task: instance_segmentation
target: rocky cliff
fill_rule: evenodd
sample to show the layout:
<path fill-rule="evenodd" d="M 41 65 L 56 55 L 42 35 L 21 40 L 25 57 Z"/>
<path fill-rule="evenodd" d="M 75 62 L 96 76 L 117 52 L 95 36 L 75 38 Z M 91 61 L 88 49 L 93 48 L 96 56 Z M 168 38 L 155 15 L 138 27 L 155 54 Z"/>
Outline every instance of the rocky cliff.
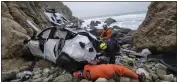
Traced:
<path fill-rule="evenodd" d="M 177 24 L 176 19 L 177 21 L 176 8 L 176 2 L 153 2 L 149 5 L 147 14 L 145 18 L 145 19 L 139 27 L 135 34 L 134 34 L 133 38 L 133 42 L 136 47 L 141 49 L 144 48 L 149 48 L 151 51 L 156 52 L 169 52 L 176 53 L 174 52 L 177 45 L 176 44 L 176 28 Z"/>
<path fill-rule="evenodd" d="M 61 2 L 45 2 L 29 1 L 13 2 L 7 1 L 1 3 L 2 7 L 1 6 L 2 20 L 2 57 L 1 55 L 2 59 L 3 71 L 5 70 L 3 69 L 9 70 L 13 69 L 16 67 L 20 66 L 20 64 L 24 61 L 15 62 L 14 64 L 15 66 L 10 67 L 14 61 L 18 60 L 18 57 L 20 57 L 28 54 L 25 52 L 24 51 L 25 48 L 24 47 L 23 41 L 33 35 L 34 30 L 31 25 L 27 22 L 27 20 L 29 21 L 38 28 L 41 29 L 52 26 L 44 12 L 45 9 L 48 8 L 53 8 L 57 10 L 55 11 L 61 13 L 65 16 L 70 20 L 73 18 L 71 10 Z M 18 65 L 15 65 L 15 63 L 18 63 Z M 22 60 L 21 57 L 20 60 Z M 12 61 L 7 61 L 10 60 Z"/>

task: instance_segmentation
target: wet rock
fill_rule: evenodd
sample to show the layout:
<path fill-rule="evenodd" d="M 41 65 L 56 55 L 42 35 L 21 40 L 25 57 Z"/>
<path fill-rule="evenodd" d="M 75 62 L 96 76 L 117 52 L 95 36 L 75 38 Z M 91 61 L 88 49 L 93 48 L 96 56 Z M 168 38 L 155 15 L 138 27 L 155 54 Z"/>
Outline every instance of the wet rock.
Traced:
<path fill-rule="evenodd" d="M 20 82 L 20 79 L 14 79 L 16 80 L 12 80 L 9 82 Z"/>
<path fill-rule="evenodd" d="M 168 74 L 170 75 L 164 75 L 164 80 L 166 81 L 170 81 L 170 82 L 174 81 L 174 75 L 172 74 Z"/>
<path fill-rule="evenodd" d="M 33 82 L 42 82 L 42 78 L 38 78 L 33 80 L 31 81 Z"/>
<path fill-rule="evenodd" d="M 50 77 L 54 78 L 58 77 L 59 73 L 57 72 L 49 76 Z"/>
<path fill-rule="evenodd" d="M 113 79 L 109 79 L 108 82 L 117 82 Z"/>
<path fill-rule="evenodd" d="M 49 75 L 50 69 L 49 68 L 45 68 L 44 70 L 43 68 L 43 74 L 42 72 L 43 76 L 44 77 L 48 77 Z"/>
<path fill-rule="evenodd" d="M 109 81 L 105 78 L 99 78 L 94 82 L 107 82 Z"/>
<path fill-rule="evenodd" d="M 29 62 L 25 62 L 25 63 L 21 65 L 24 66 L 32 66 L 33 64 L 33 62 L 31 61 L 27 61 Z"/>
<path fill-rule="evenodd" d="M 49 73 L 50 71 L 50 69 L 49 68 L 45 68 L 44 70 L 43 68 L 43 73 Z"/>
<path fill-rule="evenodd" d="M 54 67 L 55 65 L 55 64 L 47 60 L 42 59 L 38 61 L 37 61 L 35 65 L 35 67 L 45 68 L 50 67 Z"/>
<path fill-rule="evenodd" d="M 156 52 L 162 52 L 160 53 L 166 52 L 170 53 L 170 52 L 175 54 L 176 48 L 176 24 L 177 26 L 176 19 L 176 3 L 174 2 L 153 2 L 149 5 L 148 10 L 145 19 L 139 27 L 137 31 L 134 33 L 133 38 L 133 44 L 138 48 L 142 48 L 140 49 L 147 48 L 151 50 L 149 51 Z M 167 12 L 170 11 L 172 12 Z M 159 10 L 161 11 L 158 11 Z"/>
<path fill-rule="evenodd" d="M 20 72 L 16 74 L 16 79 L 20 79 L 24 72 Z"/>
<path fill-rule="evenodd" d="M 72 82 L 72 75 L 70 74 L 65 74 L 61 75 L 55 78 L 56 79 L 52 82 Z"/>
<path fill-rule="evenodd" d="M 115 22 L 118 22 L 116 20 L 111 18 L 108 18 L 103 22 L 106 23 L 109 25 Z"/>
<path fill-rule="evenodd" d="M 53 79 L 48 78 L 46 78 L 42 80 L 44 81 L 42 82 L 49 82 Z"/>
<path fill-rule="evenodd" d="M 160 79 L 164 79 L 164 75 L 166 75 L 167 74 L 165 70 L 158 69 L 157 68 L 155 72 Z"/>
<path fill-rule="evenodd" d="M 43 74 L 36 74 L 38 75 L 34 75 L 33 78 L 34 79 L 40 78 L 42 75 Z"/>
<path fill-rule="evenodd" d="M 36 75 L 42 73 L 42 70 L 37 70 L 32 72 L 34 73 L 32 74 Z"/>
<path fill-rule="evenodd" d="M 80 82 L 80 80 L 78 78 L 74 77 L 73 76 L 72 82 Z"/>
<path fill-rule="evenodd" d="M 48 77 L 49 75 L 49 73 L 42 73 L 43 78 L 44 77 Z"/>
<path fill-rule="evenodd" d="M 130 79 L 126 77 L 121 77 L 120 80 L 120 82 L 130 82 Z"/>
<path fill-rule="evenodd" d="M 79 82 L 91 82 L 93 81 L 89 81 L 85 79 L 83 79 Z"/>
<path fill-rule="evenodd" d="M 33 68 L 33 71 L 37 71 L 42 69 L 41 68 Z"/>
<path fill-rule="evenodd" d="M 1 76 L 2 80 L 2 81 L 11 80 L 15 78 L 17 73 L 20 71 L 16 70 L 11 70 L 13 71 L 6 72 L 2 72 Z"/>
<path fill-rule="evenodd" d="M 26 70 L 30 70 L 33 69 L 29 66 L 23 66 L 19 68 L 20 73 L 21 72 Z"/>
<path fill-rule="evenodd" d="M 166 70 L 167 68 L 168 67 L 160 63 L 158 63 L 154 66 L 159 69 Z"/>

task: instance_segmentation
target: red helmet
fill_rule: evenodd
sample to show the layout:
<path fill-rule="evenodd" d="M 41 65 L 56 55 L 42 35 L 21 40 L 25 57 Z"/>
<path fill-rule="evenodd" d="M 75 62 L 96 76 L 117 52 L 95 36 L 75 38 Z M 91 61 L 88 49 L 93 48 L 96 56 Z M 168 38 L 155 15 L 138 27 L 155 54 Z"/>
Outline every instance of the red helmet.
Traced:
<path fill-rule="evenodd" d="M 80 71 L 77 71 L 73 73 L 74 77 L 79 78 L 77 79 L 82 79 L 83 77 L 83 70 L 78 70 Z"/>

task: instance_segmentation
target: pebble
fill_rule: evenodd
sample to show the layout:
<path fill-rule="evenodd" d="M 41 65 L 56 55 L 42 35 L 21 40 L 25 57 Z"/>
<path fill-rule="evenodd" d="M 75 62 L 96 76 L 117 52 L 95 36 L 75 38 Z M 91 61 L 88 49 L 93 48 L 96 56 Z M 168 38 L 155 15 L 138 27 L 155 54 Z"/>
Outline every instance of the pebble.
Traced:
<path fill-rule="evenodd" d="M 21 72 L 26 70 L 30 70 L 31 67 L 29 66 L 23 66 L 19 68 L 20 73 Z"/>
<path fill-rule="evenodd" d="M 65 74 L 61 75 L 55 78 L 56 79 L 52 82 L 72 82 L 72 75 L 70 74 Z"/>
<path fill-rule="evenodd" d="M 174 75 L 172 74 L 168 74 L 170 75 L 164 75 L 164 80 L 166 81 L 170 81 L 170 82 L 174 81 Z"/>
<path fill-rule="evenodd" d="M 166 70 L 167 68 L 168 67 L 160 63 L 156 63 L 158 64 L 155 64 L 155 67 L 162 70 Z"/>
<path fill-rule="evenodd" d="M 34 75 L 39 74 L 43 71 L 42 70 L 38 70 L 33 72 Z"/>
<path fill-rule="evenodd" d="M 23 64 L 21 65 L 24 66 L 32 66 L 33 62 L 32 61 L 28 61 Z"/>
<path fill-rule="evenodd" d="M 46 78 L 42 80 L 44 81 L 42 82 L 48 82 L 52 79 Z"/>
<path fill-rule="evenodd" d="M 99 78 L 94 82 L 107 82 L 109 81 L 105 78 Z"/>
<path fill-rule="evenodd" d="M 36 74 L 38 75 L 34 75 L 33 78 L 34 79 L 40 78 L 42 75 L 43 74 Z"/>
<path fill-rule="evenodd" d="M 113 79 L 109 79 L 108 82 L 117 82 Z"/>
<path fill-rule="evenodd" d="M 32 82 L 43 82 L 42 79 L 43 78 L 39 78 L 32 80 Z"/>
<path fill-rule="evenodd" d="M 93 81 L 89 81 L 85 79 L 83 79 L 79 82 L 91 82 Z"/>
<path fill-rule="evenodd" d="M 12 80 L 9 82 L 20 82 L 20 79 L 15 79 L 17 80 Z"/>
<path fill-rule="evenodd" d="M 130 82 L 130 78 L 125 77 L 121 77 L 120 80 L 120 82 Z"/>
<path fill-rule="evenodd" d="M 33 68 L 33 71 L 37 71 L 42 69 L 41 68 Z"/>
<path fill-rule="evenodd" d="M 20 79 L 24 72 L 20 72 L 16 74 L 16 79 Z"/>
<path fill-rule="evenodd" d="M 43 75 L 42 73 L 43 77 L 48 77 L 49 75 L 49 73 L 43 73 Z"/>
<path fill-rule="evenodd" d="M 164 75 L 166 75 L 166 71 L 165 70 L 157 69 L 157 67 L 155 72 L 160 79 L 164 80 Z"/>

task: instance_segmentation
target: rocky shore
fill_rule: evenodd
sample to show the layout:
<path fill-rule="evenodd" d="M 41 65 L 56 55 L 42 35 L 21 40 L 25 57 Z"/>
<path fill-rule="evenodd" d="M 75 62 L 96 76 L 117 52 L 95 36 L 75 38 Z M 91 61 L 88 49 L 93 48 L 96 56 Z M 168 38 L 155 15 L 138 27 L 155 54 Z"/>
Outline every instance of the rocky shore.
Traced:
<path fill-rule="evenodd" d="M 2 82 L 116 82 L 115 78 L 109 79 L 104 78 L 100 78 L 95 81 L 89 81 L 85 79 L 80 80 L 73 77 L 74 76 L 63 69 L 58 67 L 54 64 L 49 61 L 40 58 L 34 57 L 32 55 L 28 50 L 23 43 L 24 40 L 32 35 L 34 31 L 30 25 L 26 23 L 27 19 L 31 20 L 38 28 L 42 29 L 52 25 L 44 15 L 43 9 L 45 9 L 45 4 L 49 2 L 42 2 L 44 3 L 36 2 L 2 2 L 2 45 L 2 72 L 1 76 Z M 122 41 L 121 50 L 125 49 L 134 51 L 137 53 L 141 53 L 143 49 L 149 49 L 151 52 L 151 56 L 162 54 L 164 59 L 165 56 L 170 56 L 174 58 L 172 60 L 168 59 L 168 61 L 172 61 L 171 65 L 176 64 L 177 61 L 175 60 L 176 54 L 175 50 L 176 48 L 176 2 L 152 2 L 148 8 L 148 11 L 145 19 L 138 29 L 134 31 L 134 30 L 123 28 L 118 27 L 120 26 L 114 26 L 112 29 L 119 35 L 115 36 Z M 129 53 L 121 52 L 121 54 L 116 57 L 116 64 L 122 65 L 132 70 L 137 73 L 141 72 L 145 73 L 146 78 L 146 82 L 177 82 L 177 74 L 168 66 L 163 64 L 160 60 L 148 57 L 143 57 L 135 56 L 134 53 Z M 78 19 L 72 15 L 72 13 L 69 8 L 65 6 L 61 1 L 54 5 L 59 5 L 58 9 L 57 7 L 58 12 L 64 13 L 68 19 L 72 20 Z M 121 82 L 139 82 L 136 80 L 124 77 L 118 77 Z M 96 30 L 92 32 L 98 35 L 101 30 Z M 47 6 L 54 7 L 50 5 L 54 3 L 49 3 Z M 117 21 L 112 20 L 113 22 Z M 99 21 L 96 22 L 99 24 Z"/>

